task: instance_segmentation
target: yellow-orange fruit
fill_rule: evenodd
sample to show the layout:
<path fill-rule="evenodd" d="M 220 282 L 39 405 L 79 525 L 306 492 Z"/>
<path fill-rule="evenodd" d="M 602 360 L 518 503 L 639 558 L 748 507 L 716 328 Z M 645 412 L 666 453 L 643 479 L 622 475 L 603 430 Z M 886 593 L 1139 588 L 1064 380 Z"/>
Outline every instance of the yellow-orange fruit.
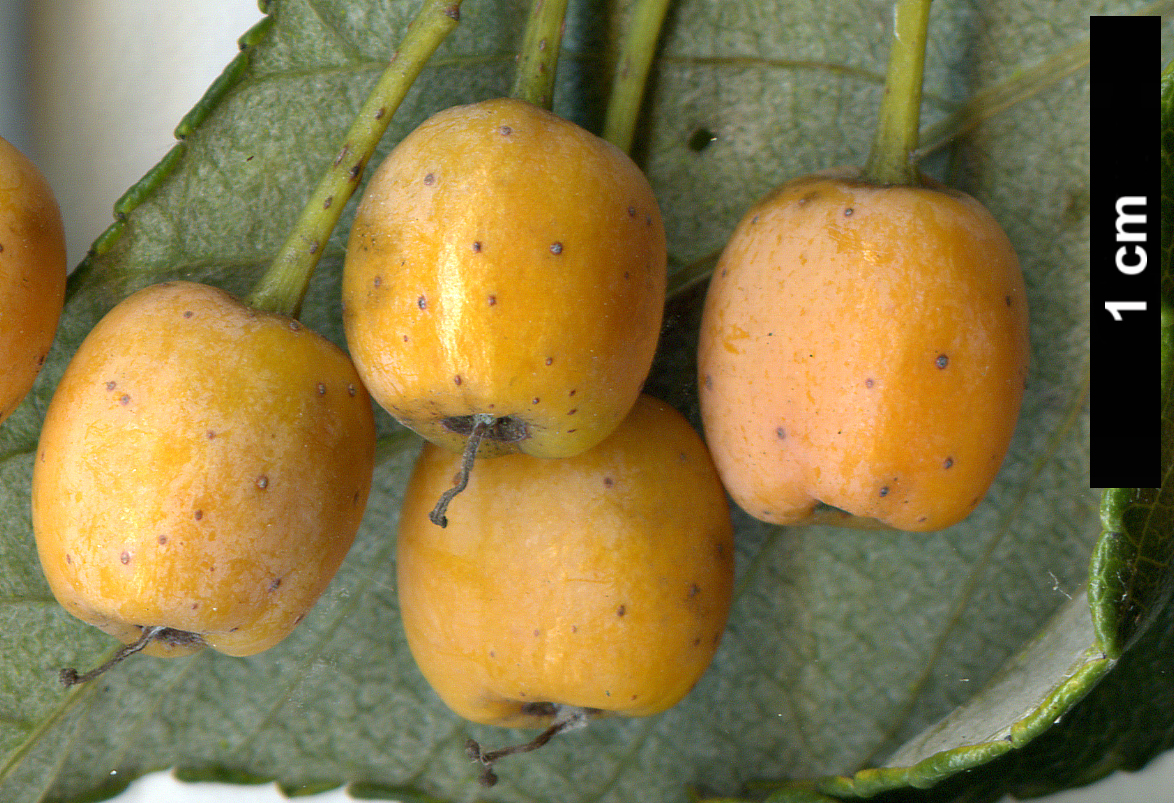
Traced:
<path fill-rule="evenodd" d="M 63 303 L 67 271 L 65 238 L 60 211 L 51 188 L 34 164 L 9 142 L 0 137 L 0 422 L 4 421 L 30 390 L 53 342 Z"/>
<path fill-rule="evenodd" d="M 656 201 L 643 174 L 622 151 L 581 128 L 534 105 L 513 99 L 498 99 L 444 110 L 430 118 L 400 143 L 374 173 L 360 203 L 350 235 L 343 279 L 344 318 L 349 349 L 373 397 L 391 414 L 429 440 L 456 451 L 464 448 L 475 414 L 498 419 L 478 454 L 488 456 L 519 451 L 541 457 L 570 457 L 598 443 L 620 423 L 637 398 L 651 364 L 661 325 L 666 277 L 665 233 Z"/>
<path fill-rule="evenodd" d="M 178 282 L 153 285 L 127 298 L 107 314 L 89 334 L 69 364 L 47 411 L 35 463 L 32 490 L 33 523 L 41 564 L 55 596 L 69 612 L 127 643 L 137 640 L 143 628 L 159 626 L 194 637 L 153 643 L 144 652 L 160 655 L 182 654 L 204 645 L 235 656 L 253 655 L 278 643 L 300 622 L 331 580 L 352 543 L 363 514 L 373 471 L 375 433 L 371 403 L 346 353 L 289 317 L 253 310 L 223 291 L 200 284 Z"/>
<path fill-rule="evenodd" d="M 724 483 L 735 501 L 754 517 L 777 524 L 803 523 L 821 503 L 904 530 L 925 531 L 947 527 L 965 518 L 984 497 L 1005 456 L 1017 421 L 1029 360 L 1027 298 L 1017 257 L 1006 235 L 984 207 L 968 195 L 940 187 L 875 186 L 861 180 L 853 169 L 838 169 L 801 178 L 784 185 L 749 211 L 736 229 L 717 266 L 706 298 L 699 344 L 699 381 L 705 434 Z"/>
<path fill-rule="evenodd" d="M 682 415 L 661 402 L 643 395 L 618 429 L 594 449 L 565 460 L 544 460 L 526 455 L 508 455 L 484 463 L 473 472 L 467 489 L 453 501 L 447 530 L 433 528 L 425 515 L 439 492 L 450 484 L 460 457 L 432 444 L 426 444 L 407 487 L 396 547 L 399 599 L 407 641 L 422 673 L 450 708 L 470 721 L 509 727 L 547 727 L 556 704 L 632 716 L 652 715 L 675 705 L 694 686 L 712 660 L 729 613 L 733 581 L 733 535 L 726 498 L 704 443 Z"/>

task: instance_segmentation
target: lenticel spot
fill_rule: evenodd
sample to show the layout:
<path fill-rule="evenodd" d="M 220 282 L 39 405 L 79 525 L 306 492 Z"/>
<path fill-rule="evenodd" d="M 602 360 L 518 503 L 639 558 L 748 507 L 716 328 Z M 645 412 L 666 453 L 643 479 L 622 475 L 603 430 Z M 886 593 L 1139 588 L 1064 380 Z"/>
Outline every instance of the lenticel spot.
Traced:
<path fill-rule="evenodd" d="M 563 244 L 560 242 L 554 242 L 550 247 L 550 252 L 555 255 L 561 254 L 563 250 Z"/>
<path fill-rule="evenodd" d="M 261 475 L 256 479 L 255 483 L 257 488 L 264 490 L 268 487 L 269 481 L 268 477 L 265 475 Z"/>
<path fill-rule="evenodd" d="M 949 361 L 947 356 L 943 354 L 936 356 L 935 363 L 936 367 L 940 369 L 947 367 Z"/>

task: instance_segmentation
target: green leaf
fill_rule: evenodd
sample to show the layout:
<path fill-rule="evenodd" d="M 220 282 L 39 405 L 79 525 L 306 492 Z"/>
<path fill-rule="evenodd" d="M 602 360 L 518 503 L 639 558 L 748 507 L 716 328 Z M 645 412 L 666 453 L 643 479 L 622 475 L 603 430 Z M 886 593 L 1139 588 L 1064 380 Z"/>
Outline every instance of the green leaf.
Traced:
<path fill-rule="evenodd" d="M 381 413 L 384 443 L 366 518 L 350 557 L 324 597 L 290 639 L 260 656 L 238 660 L 207 652 L 173 661 L 137 656 L 93 684 L 66 691 L 55 682 L 60 666 L 94 666 L 113 646 L 107 637 L 67 615 L 53 600 L 38 567 L 27 507 L 39 421 L 70 356 L 102 313 L 138 287 L 169 278 L 198 279 L 244 295 L 263 271 L 418 6 L 414 0 L 271 0 L 266 21 L 241 38 L 245 48 L 176 130 L 182 142 L 117 204 L 118 219 L 72 278 L 59 339 L 34 390 L 0 431 L 0 800 L 69 801 L 107 797 L 144 772 L 178 765 L 187 777 L 277 781 L 291 793 L 346 784 L 370 798 L 682 802 L 707 795 L 807 802 L 879 795 L 878 800 L 977 801 L 1057 789 L 1138 765 L 1174 741 L 1174 679 L 1158 661 L 1172 649 L 1171 490 L 1088 489 L 1088 74 L 1081 69 L 993 114 L 922 166 L 977 196 L 1003 223 L 1022 260 L 1032 309 L 1033 362 L 1020 425 L 992 493 L 965 523 L 933 534 L 771 528 L 737 513 L 739 586 L 730 625 L 712 669 L 684 703 L 656 718 L 603 720 L 502 765 L 498 787 L 481 792 L 462 746 L 469 735 L 491 748 L 524 735 L 466 724 L 445 709 L 418 673 L 403 641 L 394 589 L 394 539 L 399 499 L 417 444 Z M 887 54 L 887 1 L 838 0 L 824 5 L 677 0 L 667 20 L 636 149 L 665 210 L 672 270 L 679 279 L 707 265 L 750 203 L 787 178 L 830 165 L 861 162 L 868 152 Z M 1055 3 L 1045 24 L 1031 0 L 967 4 L 942 0 L 931 15 L 923 121 L 928 127 L 1085 38 L 1089 14 L 1149 9 L 1137 3 Z M 461 21 L 396 115 L 376 162 L 405 133 L 438 109 L 507 92 L 527 8 L 521 0 L 465 0 Z M 555 111 L 597 129 L 626 3 L 572 2 L 556 91 Z M 694 344 L 703 285 L 696 282 L 675 295 L 649 389 L 697 419 Z M 343 345 L 338 297 L 349 210 L 326 249 L 303 310 L 305 323 Z M 1163 327 L 1164 468 L 1171 459 L 1170 327 Z M 700 151 L 689 146 L 699 128 L 717 137 Z"/>

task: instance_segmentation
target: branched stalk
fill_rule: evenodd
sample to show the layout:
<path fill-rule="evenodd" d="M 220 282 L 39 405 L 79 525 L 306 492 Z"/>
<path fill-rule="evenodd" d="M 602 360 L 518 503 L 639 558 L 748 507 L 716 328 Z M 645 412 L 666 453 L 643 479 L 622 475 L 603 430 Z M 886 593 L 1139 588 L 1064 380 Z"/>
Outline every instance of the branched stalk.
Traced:
<path fill-rule="evenodd" d="M 617 63 L 603 129 L 603 138 L 625 151 L 630 153 L 652 62 L 663 23 L 671 0 L 637 0 L 621 48 Z"/>
<path fill-rule="evenodd" d="M 568 0 L 533 0 L 510 96 L 547 109 L 552 108 L 553 92 Z"/>
<path fill-rule="evenodd" d="M 883 96 L 875 138 L 864 171 L 865 178 L 876 183 L 917 185 L 921 182 L 910 156 L 917 146 L 928 23 L 931 0 L 897 0 L 895 7 L 894 28 Z"/>
<path fill-rule="evenodd" d="M 421 71 L 438 46 L 458 24 L 461 0 L 427 0 L 409 27 L 399 49 L 367 98 L 346 135 L 342 147 L 309 199 L 298 220 L 267 271 L 258 282 L 248 300 L 251 305 L 262 310 L 298 316 L 314 270 L 347 202 L 358 186 L 367 162 L 374 152 L 392 117 Z"/>

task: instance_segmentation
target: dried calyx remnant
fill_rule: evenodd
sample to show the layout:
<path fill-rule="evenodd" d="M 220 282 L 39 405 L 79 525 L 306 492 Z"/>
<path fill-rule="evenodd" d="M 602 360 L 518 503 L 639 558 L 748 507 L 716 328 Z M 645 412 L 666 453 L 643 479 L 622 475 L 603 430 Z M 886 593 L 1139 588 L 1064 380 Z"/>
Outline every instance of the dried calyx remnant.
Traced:
<path fill-rule="evenodd" d="M 513 416 L 497 417 L 486 414 L 465 415 L 445 418 L 442 423 L 446 429 L 457 434 L 466 435 L 468 439 L 462 457 L 461 467 L 457 480 L 452 487 L 441 496 L 428 518 L 439 527 L 447 527 L 446 509 L 453 498 L 464 490 L 467 484 L 477 452 L 483 440 L 489 440 L 504 443 L 513 443 L 523 440 L 529 436 L 525 423 Z"/>
<path fill-rule="evenodd" d="M 524 707 L 524 711 L 537 715 L 555 716 L 554 722 L 530 741 L 489 751 L 483 751 L 479 743 L 471 738 L 466 741 L 466 751 L 472 761 L 482 764 L 483 770 L 479 780 L 484 786 L 489 787 L 496 784 L 498 777 L 492 770 L 492 764 L 506 757 L 539 749 L 560 733 L 578 729 L 587 725 L 591 715 L 602 713 L 595 709 L 546 703 L 531 703 Z"/>
<path fill-rule="evenodd" d="M 60 671 L 59 678 L 63 685 L 71 686 L 86 682 L 103 674 L 115 665 L 131 655 L 139 652 L 153 642 L 161 642 L 175 646 L 193 646 L 202 644 L 203 640 L 198 634 L 161 626 L 141 627 L 141 636 L 135 641 L 124 646 L 102 665 L 83 674 L 79 674 L 75 668 L 65 668 Z"/>

